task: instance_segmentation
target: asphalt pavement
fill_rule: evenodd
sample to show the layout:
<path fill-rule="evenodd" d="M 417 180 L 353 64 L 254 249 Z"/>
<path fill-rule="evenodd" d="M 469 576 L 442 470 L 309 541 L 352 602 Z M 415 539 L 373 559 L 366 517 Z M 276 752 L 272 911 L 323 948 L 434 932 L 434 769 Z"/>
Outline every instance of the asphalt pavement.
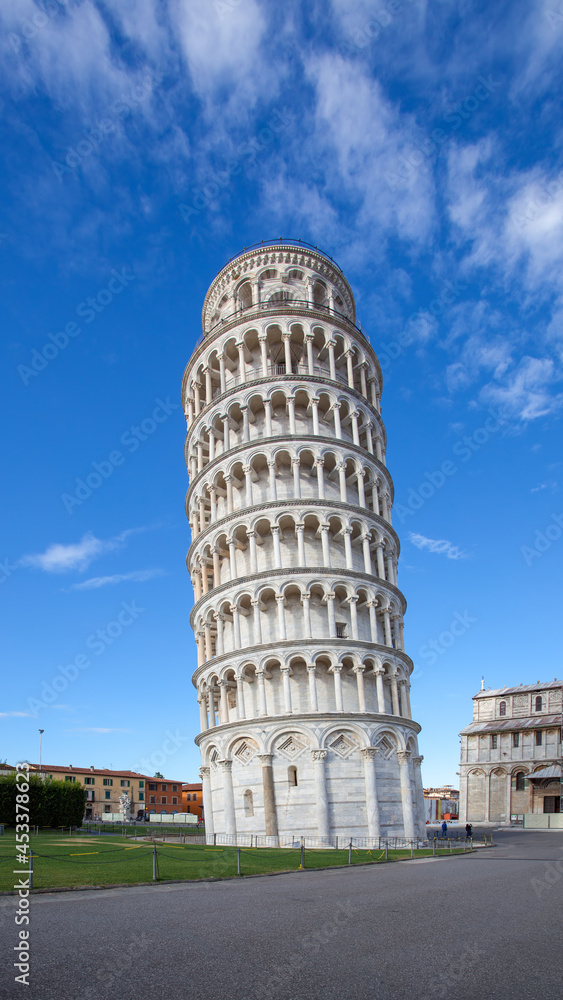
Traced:
<path fill-rule="evenodd" d="M 18 930 L 13 921 L 14 900 L 2 899 L 1 924 L 4 957 L 0 997 L 24 996 L 32 1000 L 133 1000 L 147 996 L 155 1000 L 405 1000 L 559 1000 L 563 978 L 561 923 L 563 895 L 563 832 L 509 830 L 495 833 L 498 846 L 467 855 L 328 871 L 306 872 L 206 883 L 178 884 L 40 894 L 31 899 L 31 970 L 29 987 L 14 983 L 10 968 Z"/>

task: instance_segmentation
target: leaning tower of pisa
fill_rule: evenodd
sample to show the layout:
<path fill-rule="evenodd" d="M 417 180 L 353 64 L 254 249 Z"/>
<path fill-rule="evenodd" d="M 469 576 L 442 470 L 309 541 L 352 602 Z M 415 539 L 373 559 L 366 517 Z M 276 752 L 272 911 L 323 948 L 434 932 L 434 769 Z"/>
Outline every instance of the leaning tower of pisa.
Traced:
<path fill-rule="evenodd" d="M 422 822 L 422 788 L 417 741 L 420 726 L 412 720 L 409 693 L 412 662 L 403 649 L 404 598 L 397 584 L 398 539 L 391 522 L 393 483 L 386 466 L 386 434 L 380 411 L 381 371 L 375 352 L 355 321 L 355 301 L 345 275 L 325 253 L 299 242 L 283 241 L 246 250 L 224 266 L 210 286 L 203 307 L 203 333 L 185 370 L 182 392 L 187 424 L 185 451 L 190 480 L 185 506 L 193 537 L 186 560 L 196 596 L 191 618 L 199 655 L 193 679 L 200 708 L 201 771 L 207 836 L 219 838 L 255 834 L 274 846 L 300 835 L 323 838 L 415 836 Z"/>

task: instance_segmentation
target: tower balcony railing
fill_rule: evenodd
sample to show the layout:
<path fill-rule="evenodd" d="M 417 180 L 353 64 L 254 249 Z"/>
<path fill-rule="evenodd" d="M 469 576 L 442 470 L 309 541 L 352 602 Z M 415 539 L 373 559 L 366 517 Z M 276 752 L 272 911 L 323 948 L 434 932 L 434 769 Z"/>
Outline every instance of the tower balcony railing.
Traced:
<path fill-rule="evenodd" d="M 289 370 L 284 362 L 271 362 L 268 369 L 270 376 L 284 376 L 288 374 L 295 376 L 301 376 L 306 377 L 310 375 L 308 364 L 304 361 L 293 362 Z M 240 374 L 229 374 L 225 380 L 226 390 L 245 384 L 263 380 L 264 376 L 261 365 L 258 369 L 246 370 L 244 380 Z M 315 363 L 312 375 L 331 379 L 329 368 Z M 336 380 L 348 387 L 348 378 L 346 372 L 336 371 Z M 220 385 L 214 384 L 212 392 L 212 399 L 219 397 L 222 393 Z"/>
<path fill-rule="evenodd" d="M 355 323 L 348 315 L 327 304 L 315 302 L 308 299 L 288 298 L 270 300 L 239 307 L 234 311 L 222 317 L 212 326 L 201 334 L 196 342 L 194 350 L 198 348 L 204 340 L 233 321 L 251 317 L 253 313 L 281 311 L 281 312 L 294 311 L 301 313 L 305 311 L 311 311 L 323 313 L 330 317 L 335 317 L 352 327 L 371 346 L 370 337 L 360 324 Z"/>

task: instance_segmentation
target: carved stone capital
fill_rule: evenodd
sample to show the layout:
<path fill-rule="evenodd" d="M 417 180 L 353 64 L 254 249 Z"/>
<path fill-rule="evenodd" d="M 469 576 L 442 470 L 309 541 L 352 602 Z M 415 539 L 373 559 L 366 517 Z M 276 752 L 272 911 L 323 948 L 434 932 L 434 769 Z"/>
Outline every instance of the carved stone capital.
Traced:
<path fill-rule="evenodd" d="M 423 755 L 417 755 L 412 757 L 413 763 L 416 767 L 420 767 L 424 758 Z"/>
<path fill-rule="evenodd" d="M 311 751 L 313 763 L 324 763 L 327 758 L 327 753 L 328 753 L 326 749 L 317 749 Z"/>
<path fill-rule="evenodd" d="M 209 766 L 201 766 L 199 769 L 199 775 L 202 780 L 202 781 L 208 778 L 209 778 L 211 769 Z"/>
<path fill-rule="evenodd" d="M 374 760 L 379 751 L 378 752 L 378 748 L 369 746 L 371 747 L 365 747 L 360 750 L 360 754 L 364 760 Z"/>
<path fill-rule="evenodd" d="M 400 764 L 404 765 L 408 764 L 408 762 L 411 756 L 411 751 L 406 750 L 397 751 L 397 757 Z"/>
<path fill-rule="evenodd" d="M 231 772 L 233 765 L 233 761 L 229 759 L 220 759 L 217 763 L 222 770 L 226 773 Z"/>
<path fill-rule="evenodd" d="M 258 754 L 257 756 L 261 763 L 262 767 L 271 767 L 274 755 L 270 753 L 264 754 Z"/>

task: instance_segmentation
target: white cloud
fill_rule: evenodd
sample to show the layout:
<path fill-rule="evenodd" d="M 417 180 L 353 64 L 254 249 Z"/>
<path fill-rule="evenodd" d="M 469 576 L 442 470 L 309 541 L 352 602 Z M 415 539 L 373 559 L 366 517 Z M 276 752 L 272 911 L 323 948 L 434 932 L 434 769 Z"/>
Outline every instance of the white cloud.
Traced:
<path fill-rule="evenodd" d="M 90 531 L 77 543 L 64 544 L 56 543 L 51 545 L 42 553 L 24 555 L 19 561 L 20 566 L 31 568 L 37 568 L 50 573 L 64 573 L 74 570 L 85 571 L 94 560 L 109 552 L 119 550 L 129 535 L 146 530 L 142 529 L 128 529 L 112 539 L 103 540 L 96 538 Z"/>
<path fill-rule="evenodd" d="M 316 94 L 314 142 L 329 185 L 335 195 L 345 194 L 358 202 L 357 215 L 364 228 L 375 227 L 379 230 L 388 230 L 403 238 L 419 241 L 427 237 L 434 215 L 434 193 L 430 165 L 423 164 L 415 170 L 405 168 L 405 160 L 414 148 L 405 132 L 415 126 L 413 116 L 404 113 L 385 94 L 381 84 L 360 65 L 332 53 L 308 61 L 307 72 Z"/>
<path fill-rule="evenodd" d="M 528 356 L 524 356 L 502 382 L 490 382 L 481 389 L 480 398 L 485 404 L 497 407 L 510 416 L 527 422 L 560 410 L 563 405 L 563 393 L 553 393 L 552 388 L 555 382 L 561 381 L 561 373 L 557 374 L 553 360 L 546 358 L 541 359 Z"/>
<path fill-rule="evenodd" d="M 0 712 L 0 717 L 4 718 L 13 717 L 30 717 L 31 713 L 26 712 L 12 711 L 7 712 Z"/>
<path fill-rule="evenodd" d="M 425 537 L 422 534 L 410 532 L 409 539 L 416 547 L 422 550 L 426 550 L 432 553 L 445 555 L 449 559 L 456 559 L 465 558 L 465 554 L 456 546 L 449 541 L 445 540 L 436 540 Z"/>
<path fill-rule="evenodd" d="M 91 578 L 82 582 L 72 585 L 68 590 L 86 590 L 99 589 L 100 587 L 118 584 L 122 582 L 144 582 L 163 575 L 163 571 L 158 569 L 152 570 L 134 571 L 123 574 L 115 574 L 107 576 L 97 577 Z"/>
<path fill-rule="evenodd" d="M 132 732 L 127 729 L 117 728 L 95 727 L 86 727 L 82 728 L 77 728 L 66 730 L 68 732 L 79 732 L 100 734 L 119 733 L 127 733 Z"/>
<path fill-rule="evenodd" d="M 267 26 L 263 10 L 255 0 L 211 2 L 207 0 L 185 0 L 173 6 L 176 30 L 188 65 L 194 90 L 202 97 L 215 96 L 220 88 L 236 89 L 238 100 L 254 101 L 263 91 L 268 64 L 261 59 L 260 46 Z"/>

